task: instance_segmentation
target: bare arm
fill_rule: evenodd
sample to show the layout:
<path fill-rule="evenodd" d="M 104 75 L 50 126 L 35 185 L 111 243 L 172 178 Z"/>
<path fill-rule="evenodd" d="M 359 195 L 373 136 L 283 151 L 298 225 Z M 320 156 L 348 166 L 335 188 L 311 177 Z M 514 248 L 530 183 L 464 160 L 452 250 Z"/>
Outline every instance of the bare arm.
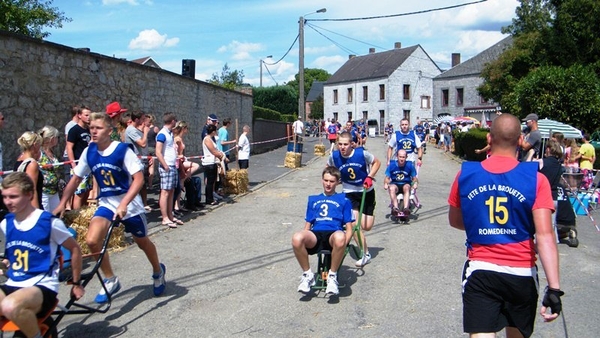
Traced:
<path fill-rule="evenodd" d="M 74 148 L 74 143 L 67 141 L 66 146 L 67 155 L 69 160 L 70 162 L 71 160 L 71 167 L 73 168 L 76 166 L 74 153 L 73 146 Z"/>
<path fill-rule="evenodd" d="M 548 287 L 556 290 L 560 290 L 559 271 L 559 258 L 555 235 L 552 225 L 551 209 L 537 209 L 533 211 L 533 218 L 536 231 L 536 248 L 548 282 Z M 548 307 L 542 306 L 540 310 L 540 313 L 546 322 L 552 321 L 558 317 L 558 314 L 554 313 L 548 313 Z"/>
<path fill-rule="evenodd" d="M 71 253 L 72 281 L 77 282 L 81 282 L 82 260 L 82 253 L 80 247 L 74 238 L 70 237 L 61 244 L 61 245 L 70 251 Z M 76 299 L 80 299 L 86 293 L 83 287 L 79 285 L 73 285 L 72 293 Z"/>
<path fill-rule="evenodd" d="M 374 178 L 378 171 L 381 165 L 381 162 L 375 157 L 370 169 L 368 176 L 369 176 L 372 178 Z"/>
<path fill-rule="evenodd" d="M 218 158 L 222 160 L 225 158 L 225 154 L 217 149 L 215 145 L 210 136 L 206 136 L 203 142 L 211 154 Z"/>
<path fill-rule="evenodd" d="M 73 175 L 65 188 L 61 199 L 58 207 L 51 212 L 55 215 L 61 215 L 64 210 L 67 203 L 73 195 L 77 187 L 81 182 L 82 178 L 76 175 Z"/>
<path fill-rule="evenodd" d="M 451 226 L 459 230 L 465 230 L 464 223 L 463 224 L 462 210 L 459 208 L 455 208 L 457 207 L 450 206 L 449 209 L 448 217 L 450 226 Z"/>
<path fill-rule="evenodd" d="M 132 175 L 132 181 L 129 189 L 122 199 L 119 205 L 116 210 L 115 217 L 118 217 L 122 219 L 124 218 L 127 212 L 127 207 L 133 200 L 136 197 L 143 186 L 144 182 L 143 171 L 139 171 Z"/>
<path fill-rule="evenodd" d="M 169 171 L 169 167 L 166 162 L 164 158 L 163 151 L 164 143 L 162 142 L 158 142 L 157 140 L 156 144 L 155 153 L 156 156 L 158 161 L 165 171 Z"/>
<path fill-rule="evenodd" d="M 39 165 L 37 161 L 33 160 L 27 166 L 25 171 L 29 177 L 30 177 L 33 182 L 33 197 L 32 202 L 31 200 L 33 206 L 39 209 L 42 209 L 42 206 L 39 205 L 38 200 L 39 196 L 38 195 L 37 184 L 38 186 L 38 178 L 41 174 L 39 170 Z"/>
<path fill-rule="evenodd" d="M 353 236 L 353 231 L 352 222 L 348 222 L 345 226 L 345 242 L 347 246 L 350 242 Z"/>

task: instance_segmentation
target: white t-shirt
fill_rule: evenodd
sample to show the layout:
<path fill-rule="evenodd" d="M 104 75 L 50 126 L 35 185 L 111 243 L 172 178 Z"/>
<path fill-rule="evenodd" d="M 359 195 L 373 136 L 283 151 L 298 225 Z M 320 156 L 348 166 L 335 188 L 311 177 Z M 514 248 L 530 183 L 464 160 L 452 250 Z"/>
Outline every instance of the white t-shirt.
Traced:
<path fill-rule="evenodd" d="M 177 154 L 174 145 L 174 140 L 173 135 L 171 131 L 164 126 L 159 132 L 156 139 L 158 144 L 160 137 L 161 139 L 163 134 L 165 139 L 163 143 L 162 156 L 163 154 L 164 159 L 168 166 L 176 166 Z"/>
<path fill-rule="evenodd" d="M 293 123 L 292 127 L 294 131 L 294 133 L 298 134 L 302 134 L 304 126 L 303 122 L 299 120 L 297 120 Z"/>
<path fill-rule="evenodd" d="M 77 125 L 77 123 L 72 120 L 65 125 L 65 130 L 64 128 L 65 134 L 65 138 L 67 138 L 70 130 L 73 126 Z M 67 156 L 67 151 L 65 148 L 63 156 L 66 158 L 68 155 Z"/>
<path fill-rule="evenodd" d="M 241 160 L 248 160 L 250 155 L 250 144 L 246 134 L 242 133 L 239 138 L 238 143 L 239 148 L 238 153 L 238 159 Z"/>
<path fill-rule="evenodd" d="M 23 287 L 29 287 L 35 285 L 42 285 L 53 291 L 58 292 L 59 288 L 59 283 L 58 279 L 59 267 L 57 263 L 51 274 L 45 273 L 23 281 L 6 280 L 6 285 L 22 288 Z M 67 229 L 63 221 L 57 218 L 52 218 L 52 223 L 50 241 L 51 261 L 54 261 L 58 248 L 58 246 L 71 237 L 71 233 Z M 37 223 L 43 211 L 39 209 L 35 209 L 26 219 L 19 223 L 15 218 L 14 223 L 16 229 L 22 231 L 27 231 L 33 228 Z M 0 223 L 0 228 L 3 233 L 6 234 L 6 220 L 2 220 Z"/>
<path fill-rule="evenodd" d="M 129 147 L 126 152 L 123 164 L 127 172 L 132 175 L 144 169 L 139 159 Z M 123 219 L 125 219 L 145 213 L 144 205 L 139 194 L 127 205 L 127 213 Z M 114 196 L 100 197 L 98 201 L 98 207 L 106 207 L 114 213 L 122 200 L 125 194 Z M 87 156 L 88 146 L 83 152 L 76 167 L 74 169 L 74 174 L 79 177 L 83 177 L 92 172 L 87 162 Z M 113 141 L 105 150 L 97 152 L 103 156 L 108 156 L 114 152 L 119 142 Z M 131 176 L 129 179 L 131 184 Z"/>

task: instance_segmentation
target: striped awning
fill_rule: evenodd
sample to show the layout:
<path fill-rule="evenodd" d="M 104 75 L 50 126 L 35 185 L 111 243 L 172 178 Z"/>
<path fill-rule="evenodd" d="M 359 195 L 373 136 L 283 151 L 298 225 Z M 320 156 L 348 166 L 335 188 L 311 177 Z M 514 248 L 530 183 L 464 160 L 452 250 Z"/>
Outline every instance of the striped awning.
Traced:
<path fill-rule="evenodd" d="M 550 138 L 551 134 L 557 132 L 561 132 L 565 138 L 571 138 L 578 139 L 582 138 L 582 132 L 578 129 L 567 124 L 546 118 L 538 120 L 538 127 L 543 138 Z M 525 121 L 521 124 L 525 127 Z"/>

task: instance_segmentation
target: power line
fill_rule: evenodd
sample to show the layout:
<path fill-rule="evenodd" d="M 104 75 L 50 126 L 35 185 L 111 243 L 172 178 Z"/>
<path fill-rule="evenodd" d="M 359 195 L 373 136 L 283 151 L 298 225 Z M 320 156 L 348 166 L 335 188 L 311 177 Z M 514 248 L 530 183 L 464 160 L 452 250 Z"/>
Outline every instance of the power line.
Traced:
<path fill-rule="evenodd" d="M 278 82 L 275 80 L 268 67 L 266 63 L 264 64 L 265 68 L 269 74 L 269 75 L 273 81 L 274 81 L 277 86 L 278 86 Z"/>
<path fill-rule="evenodd" d="M 363 17 L 353 18 L 331 19 L 306 19 L 306 21 L 351 21 L 366 20 L 386 18 L 413 15 L 427 13 L 431 12 L 444 10 L 457 8 L 480 3 L 488 1 L 486 0 L 478 0 L 480 1 L 475 1 L 467 3 L 449 6 L 430 9 L 412 12 L 396 14 L 379 16 Z"/>
<path fill-rule="evenodd" d="M 280 59 L 273 63 L 262 62 L 266 65 L 275 65 L 277 64 L 285 58 L 289 53 L 298 40 L 299 36 L 299 34 L 298 34 L 293 42 L 290 46 L 288 50 L 286 52 Z"/>

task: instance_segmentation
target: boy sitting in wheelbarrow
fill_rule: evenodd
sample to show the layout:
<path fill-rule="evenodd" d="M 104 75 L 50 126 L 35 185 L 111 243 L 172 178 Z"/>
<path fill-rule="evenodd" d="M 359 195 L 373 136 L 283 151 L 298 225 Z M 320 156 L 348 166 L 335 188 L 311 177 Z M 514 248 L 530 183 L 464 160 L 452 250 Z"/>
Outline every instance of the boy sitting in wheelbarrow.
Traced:
<path fill-rule="evenodd" d="M 57 254 L 60 245 L 72 252 L 71 263 L 73 275 L 71 295 L 79 300 L 85 292 L 81 284 L 82 255 L 80 247 L 62 221 L 48 212 L 35 208 L 31 203 L 34 190 L 33 182 L 26 173 L 16 172 L 6 177 L 2 183 L 2 198 L 9 212 L 0 224 L 1 230 L 5 233 L 6 241 L 5 263 L 8 267 L 7 273 L 8 279 L 6 283 L 0 286 L 0 314 L 15 323 L 27 337 L 42 337 L 38 325 L 37 318 L 42 317 L 52 311 L 55 305 L 59 286 L 58 274 L 60 266 Z"/>

